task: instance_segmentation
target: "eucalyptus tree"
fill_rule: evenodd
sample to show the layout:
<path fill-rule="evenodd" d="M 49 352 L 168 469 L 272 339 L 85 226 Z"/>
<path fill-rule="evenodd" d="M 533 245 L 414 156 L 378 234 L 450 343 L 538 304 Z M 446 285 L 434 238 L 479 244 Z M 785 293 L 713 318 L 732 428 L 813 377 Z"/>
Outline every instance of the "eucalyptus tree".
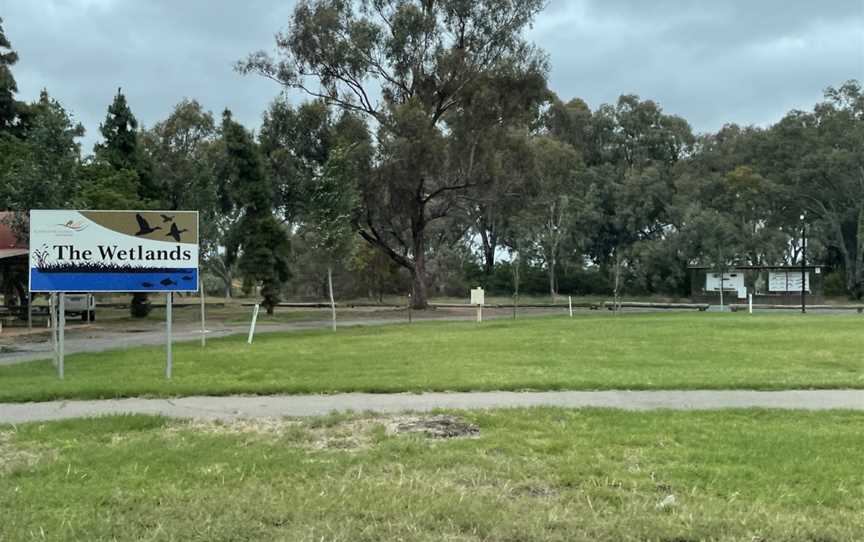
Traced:
<path fill-rule="evenodd" d="M 83 127 L 75 121 L 66 109 L 43 89 L 38 100 L 27 107 L 30 113 L 26 132 L 22 138 L 9 134 L 0 134 L 0 209 L 11 211 L 6 220 L 18 239 L 26 240 L 28 229 L 28 211 L 32 209 L 76 207 L 80 199 L 78 192 L 79 181 L 80 147 L 77 141 L 83 134 Z M 0 278 L 0 292 L 17 292 L 21 305 L 27 301 L 26 269 L 14 269 L 8 266 Z"/>
<path fill-rule="evenodd" d="M 824 100 L 811 111 L 793 111 L 772 127 L 759 149 L 760 155 L 757 163 L 761 173 L 774 179 L 788 192 L 790 222 L 795 223 L 797 217 L 804 212 L 814 232 L 821 232 L 826 246 L 838 254 L 845 270 L 846 288 L 850 294 L 857 298 L 864 296 L 864 151 L 864 94 L 860 82 L 851 80 L 837 88 L 827 88 Z"/>
<path fill-rule="evenodd" d="M 464 171 L 472 177 L 472 186 L 460 199 L 472 234 L 479 238 L 484 272 L 488 278 L 493 274 L 496 254 L 509 230 L 514 227 L 513 218 L 524 205 L 530 175 L 531 153 L 530 139 L 539 126 L 542 107 L 549 102 L 551 95 L 546 86 L 547 66 L 545 59 L 539 53 L 502 63 L 472 86 L 467 97 L 447 119 L 450 131 L 448 156 Z"/>
<path fill-rule="evenodd" d="M 662 240 L 673 230 L 676 165 L 691 153 L 694 139 L 688 124 L 679 117 L 665 114 L 657 104 L 649 100 L 643 101 L 636 96 L 624 95 L 613 105 L 603 105 L 592 115 L 586 155 L 591 157 L 592 164 L 585 174 L 588 187 L 582 224 L 588 233 L 585 249 L 594 262 L 610 270 L 613 281 L 621 285 L 622 268 L 630 266 L 636 244 Z"/>
<path fill-rule="evenodd" d="M 361 237 L 412 273 L 415 307 L 424 308 L 427 304 L 426 281 L 426 256 L 430 230 L 436 222 L 456 212 L 456 198 L 473 185 L 473 171 L 447 167 L 445 143 L 447 117 L 464 102 L 474 84 L 505 60 L 534 54 L 521 35 L 543 6 L 543 0 L 436 0 L 305 0 L 296 5 L 290 27 L 276 37 L 277 57 L 258 52 L 239 65 L 241 71 L 258 73 L 323 100 L 328 106 L 357 113 L 376 126 L 381 150 L 377 158 L 381 167 L 360 183 L 360 212 L 354 221 Z M 470 155 L 472 148 L 460 149 Z"/>
<path fill-rule="evenodd" d="M 530 185 L 523 203 L 523 210 L 519 213 L 518 228 L 523 230 L 522 236 L 530 241 L 542 257 L 547 270 L 550 294 L 554 299 L 558 292 L 556 274 L 563 243 L 572 236 L 580 217 L 584 194 L 580 185 L 580 171 L 583 167 L 580 156 L 572 146 L 549 137 L 535 137 L 531 143 L 531 162 Z"/>

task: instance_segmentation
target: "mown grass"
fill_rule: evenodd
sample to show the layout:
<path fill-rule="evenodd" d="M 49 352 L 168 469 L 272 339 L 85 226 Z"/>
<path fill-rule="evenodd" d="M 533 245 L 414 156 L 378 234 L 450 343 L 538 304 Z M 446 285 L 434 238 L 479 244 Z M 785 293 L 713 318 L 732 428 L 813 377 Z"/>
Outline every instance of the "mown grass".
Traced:
<path fill-rule="evenodd" d="M 68 356 L 65 381 L 59 381 L 49 360 L 0 368 L 0 401 L 45 400 L 55 398 L 104 398 L 128 396 L 157 396 L 351 392 L 394 392 L 436 390 L 677 389 L 745 389 L 864 388 L 864 320 L 854 316 L 689 314 L 646 314 L 615 317 L 602 314 L 572 318 L 542 318 L 515 321 L 463 322 L 437 322 L 319 331 L 259 335 L 250 347 L 241 336 L 209 341 L 204 349 L 194 342 L 175 346 L 174 379 L 164 380 L 164 349 L 156 347 Z"/>
<path fill-rule="evenodd" d="M 481 430 L 478 438 L 435 440 L 416 435 L 389 435 L 384 418 L 359 420 L 343 416 L 323 420 L 195 424 L 141 416 L 78 420 L 0 428 L 0 540 L 127 540 L 456 541 L 857 541 L 864 538 L 864 457 L 860 452 L 864 417 L 856 413 L 751 411 L 627 413 L 616 411 L 543 408 L 462 413 Z"/>

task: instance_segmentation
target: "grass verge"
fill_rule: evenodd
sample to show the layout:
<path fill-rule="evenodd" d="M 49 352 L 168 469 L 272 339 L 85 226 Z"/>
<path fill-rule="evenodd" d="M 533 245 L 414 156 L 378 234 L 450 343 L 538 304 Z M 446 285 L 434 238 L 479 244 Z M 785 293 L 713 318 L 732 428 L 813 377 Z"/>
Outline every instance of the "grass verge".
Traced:
<path fill-rule="evenodd" d="M 390 434 L 390 419 L 342 416 L 304 420 L 265 420 L 226 423 L 180 422 L 140 416 L 79 420 L 0 428 L 0 540 L 198 540 L 387 541 L 391 540 L 526 541 L 755 541 L 857 541 L 864 537 L 864 460 L 859 452 L 864 419 L 856 413 L 751 411 L 625 413 L 618 411 L 543 408 L 461 413 L 460 417 L 479 428 L 479 436 L 436 440 L 416 434 Z"/>
<path fill-rule="evenodd" d="M 159 396 L 298 393 L 508 390 L 605 389 L 753 389 L 864 388 L 864 361 L 861 319 L 854 316 L 788 315 L 680 314 L 630 314 L 616 318 L 606 315 L 476 323 L 437 322 L 344 329 L 259 335 L 251 347 L 239 336 L 209 341 L 203 350 L 197 343 L 176 344 L 173 380 L 164 380 L 164 349 L 155 347 L 68 356 L 65 381 L 59 381 L 49 361 L 0 367 L 0 401 L 45 400 L 59 398 L 105 398 L 131 396 Z"/>

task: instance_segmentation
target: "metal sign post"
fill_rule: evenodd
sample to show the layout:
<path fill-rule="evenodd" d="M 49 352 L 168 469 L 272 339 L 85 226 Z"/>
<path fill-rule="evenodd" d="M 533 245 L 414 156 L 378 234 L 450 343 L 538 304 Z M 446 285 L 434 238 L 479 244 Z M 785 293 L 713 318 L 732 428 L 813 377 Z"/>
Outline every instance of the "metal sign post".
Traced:
<path fill-rule="evenodd" d="M 256 304 L 254 307 L 253 313 L 247 344 L 252 344 L 254 335 L 255 328 L 259 311 L 260 305 Z"/>
<path fill-rule="evenodd" d="M 172 312 L 173 291 L 166 294 L 166 351 L 167 355 L 166 372 L 166 378 L 170 379 L 172 376 L 173 361 L 172 342 L 172 321 L 173 317 Z"/>
<path fill-rule="evenodd" d="M 200 313 L 201 325 L 201 346 L 204 347 L 206 346 L 206 338 L 205 315 L 205 297 L 203 283 L 203 278 L 199 280 Z"/>
<path fill-rule="evenodd" d="M 65 359 L 64 361 L 65 321 L 65 293 L 61 292 L 59 295 L 59 324 L 57 328 L 59 349 L 58 358 L 58 375 L 60 379 L 64 379 L 64 367 Z"/>
<path fill-rule="evenodd" d="M 58 345 L 57 326 L 56 294 L 52 293 L 49 297 L 49 311 L 48 326 L 51 332 L 52 354 L 52 365 L 56 368 L 58 365 Z"/>

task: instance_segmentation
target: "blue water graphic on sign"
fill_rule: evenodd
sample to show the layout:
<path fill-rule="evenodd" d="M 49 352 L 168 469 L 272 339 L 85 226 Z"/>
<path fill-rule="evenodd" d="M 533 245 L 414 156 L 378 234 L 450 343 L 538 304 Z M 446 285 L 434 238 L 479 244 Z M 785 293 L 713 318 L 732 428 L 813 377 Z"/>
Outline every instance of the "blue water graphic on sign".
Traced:
<path fill-rule="evenodd" d="M 194 291 L 198 290 L 198 271 L 194 269 L 182 269 L 160 270 L 156 272 L 106 273 L 45 272 L 30 268 L 31 291 L 78 292 L 149 292 Z"/>

